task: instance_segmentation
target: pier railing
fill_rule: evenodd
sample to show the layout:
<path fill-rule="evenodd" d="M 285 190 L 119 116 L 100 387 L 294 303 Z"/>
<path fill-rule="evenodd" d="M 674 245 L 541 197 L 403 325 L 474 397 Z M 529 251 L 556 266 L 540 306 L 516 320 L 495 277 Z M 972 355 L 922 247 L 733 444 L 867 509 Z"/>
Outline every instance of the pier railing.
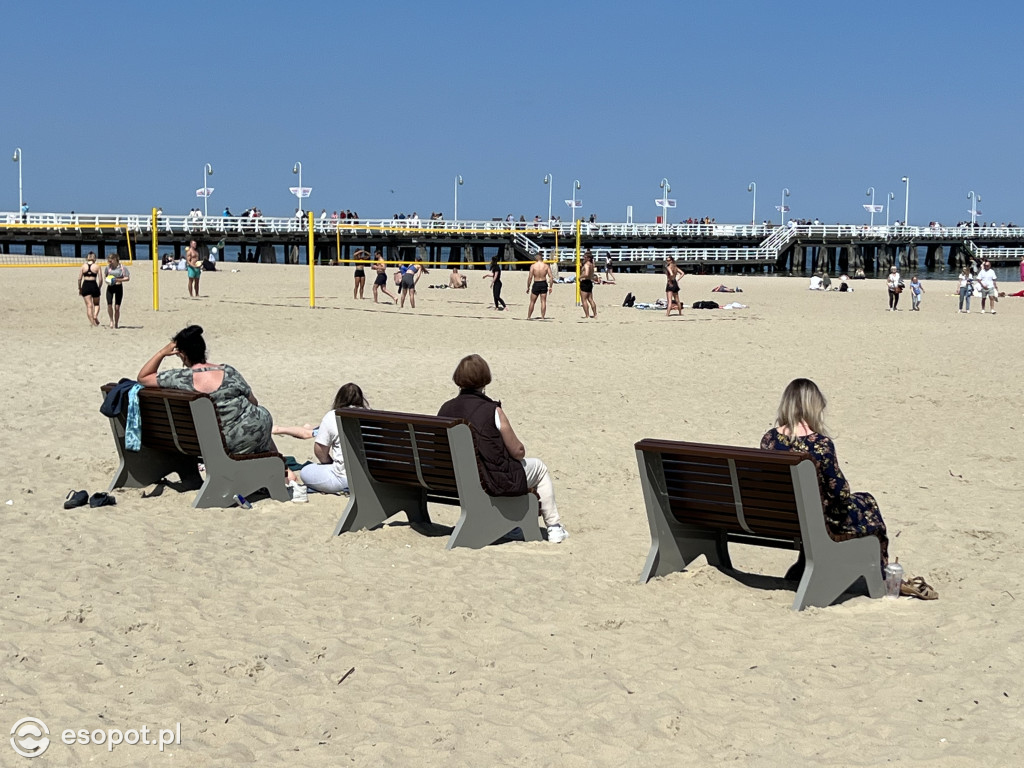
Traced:
<path fill-rule="evenodd" d="M 782 247 L 792 240 L 906 242 L 972 240 L 1024 242 L 1024 227 L 963 226 L 949 227 L 874 226 L 843 224 L 801 224 L 782 227 L 763 224 L 669 224 L 606 222 L 597 223 L 581 222 L 581 235 L 587 239 L 718 239 L 727 240 L 748 239 L 758 242 L 759 247 Z M 339 234 L 343 239 L 382 233 L 410 234 L 415 233 L 442 235 L 511 236 L 520 233 L 527 237 L 557 234 L 563 243 L 576 238 L 573 222 L 460 221 L 404 219 L 322 219 L 313 220 L 316 234 Z M 160 234 L 225 236 L 299 233 L 307 231 L 307 220 L 290 217 L 240 217 L 172 215 L 159 214 L 156 221 Z M 72 232 L 118 228 L 125 228 L 137 234 L 150 233 L 153 219 L 148 214 L 38 213 L 0 212 L 0 229 L 46 230 Z"/>

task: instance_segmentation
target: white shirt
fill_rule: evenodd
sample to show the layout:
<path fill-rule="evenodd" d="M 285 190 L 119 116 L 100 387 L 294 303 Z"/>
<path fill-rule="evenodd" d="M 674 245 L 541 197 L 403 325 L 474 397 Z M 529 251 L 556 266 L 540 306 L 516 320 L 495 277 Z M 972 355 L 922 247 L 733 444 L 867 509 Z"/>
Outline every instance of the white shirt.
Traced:
<path fill-rule="evenodd" d="M 329 449 L 329 453 L 333 461 L 332 468 L 335 474 L 341 479 L 345 479 L 344 462 L 337 425 L 337 418 L 334 411 L 330 410 L 325 415 L 322 420 L 317 434 L 315 438 L 316 443 Z"/>
<path fill-rule="evenodd" d="M 995 271 L 991 269 L 983 269 L 978 275 L 978 280 L 980 281 L 983 288 L 990 289 L 994 287 L 997 279 Z"/>
<path fill-rule="evenodd" d="M 823 290 L 822 282 L 822 278 L 817 275 L 813 275 L 810 280 L 809 290 Z"/>

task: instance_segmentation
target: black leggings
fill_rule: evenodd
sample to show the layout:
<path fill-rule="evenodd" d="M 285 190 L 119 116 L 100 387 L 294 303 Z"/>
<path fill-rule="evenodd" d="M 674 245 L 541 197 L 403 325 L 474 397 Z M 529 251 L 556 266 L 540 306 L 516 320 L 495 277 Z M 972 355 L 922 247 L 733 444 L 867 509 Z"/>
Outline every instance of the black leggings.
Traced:
<path fill-rule="evenodd" d="M 495 280 L 492 285 L 492 291 L 495 307 L 501 309 L 505 309 L 506 304 L 501 297 L 502 284 L 500 280 Z"/>
<path fill-rule="evenodd" d="M 897 309 L 900 293 L 889 288 L 889 309 Z"/>

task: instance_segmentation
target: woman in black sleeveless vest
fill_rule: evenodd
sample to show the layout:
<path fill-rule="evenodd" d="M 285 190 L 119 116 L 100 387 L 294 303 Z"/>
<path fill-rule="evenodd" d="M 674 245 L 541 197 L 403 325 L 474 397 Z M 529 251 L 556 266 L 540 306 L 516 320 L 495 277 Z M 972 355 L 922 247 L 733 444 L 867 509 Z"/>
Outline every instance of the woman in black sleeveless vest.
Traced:
<path fill-rule="evenodd" d="M 453 375 L 453 382 L 461 389 L 457 397 L 443 404 L 438 415 L 465 419 L 475 428 L 474 440 L 480 466 L 482 485 L 487 492 L 496 496 L 517 496 L 534 489 L 540 501 L 540 510 L 547 528 L 549 542 L 558 543 L 568 538 L 568 533 L 561 524 L 555 501 L 553 484 L 545 464 L 539 459 L 525 457 L 525 447 L 514 432 L 498 401 L 491 400 L 482 390 L 492 381 L 489 366 L 481 356 L 473 354 L 461 359 Z"/>

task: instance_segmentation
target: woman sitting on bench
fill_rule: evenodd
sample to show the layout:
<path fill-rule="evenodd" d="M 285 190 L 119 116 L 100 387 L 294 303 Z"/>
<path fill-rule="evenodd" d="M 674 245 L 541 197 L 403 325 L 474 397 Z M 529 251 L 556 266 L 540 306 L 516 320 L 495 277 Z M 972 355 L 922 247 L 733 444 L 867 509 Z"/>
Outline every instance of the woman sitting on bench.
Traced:
<path fill-rule="evenodd" d="M 474 354 L 463 358 L 459 363 L 452 377 L 459 390 L 459 396 L 442 404 L 438 416 L 464 418 L 475 428 L 474 441 L 481 471 L 486 474 L 486 490 L 493 496 L 520 496 L 534 489 L 539 499 L 540 512 L 546 522 L 548 542 L 561 543 L 569 534 L 561 524 L 555 501 L 553 484 L 546 466 L 540 459 L 527 458 L 524 445 L 515 434 L 499 403 L 486 396 L 482 390 L 492 381 L 489 366 L 481 356 Z"/>
<path fill-rule="evenodd" d="M 259 405 L 246 381 L 236 369 L 226 364 L 215 364 L 207 362 L 207 350 L 202 328 L 197 325 L 191 325 L 180 331 L 143 366 L 136 379 L 144 386 L 177 389 L 208 394 L 213 402 L 219 419 L 226 448 L 229 454 L 246 454 L 276 451 L 272 436 L 272 416 L 266 408 Z M 158 372 L 161 363 L 166 357 L 179 357 L 185 367 Z"/>
<path fill-rule="evenodd" d="M 815 461 L 827 527 L 831 537 L 837 541 L 873 535 L 879 538 L 882 570 L 888 562 L 888 539 L 885 526 L 876 501 L 869 492 L 853 493 L 839 466 L 833 442 L 826 432 L 824 422 L 825 398 L 815 383 L 808 379 L 800 378 L 791 381 L 784 391 L 778 410 L 776 425 L 763 436 L 760 448 L 770 450 L 794 450 L 810 454 Z M 804 555 L 801 550 L 799 560 L 786 574 L 787 579 L 799 580 L 804 567 Z"/>

